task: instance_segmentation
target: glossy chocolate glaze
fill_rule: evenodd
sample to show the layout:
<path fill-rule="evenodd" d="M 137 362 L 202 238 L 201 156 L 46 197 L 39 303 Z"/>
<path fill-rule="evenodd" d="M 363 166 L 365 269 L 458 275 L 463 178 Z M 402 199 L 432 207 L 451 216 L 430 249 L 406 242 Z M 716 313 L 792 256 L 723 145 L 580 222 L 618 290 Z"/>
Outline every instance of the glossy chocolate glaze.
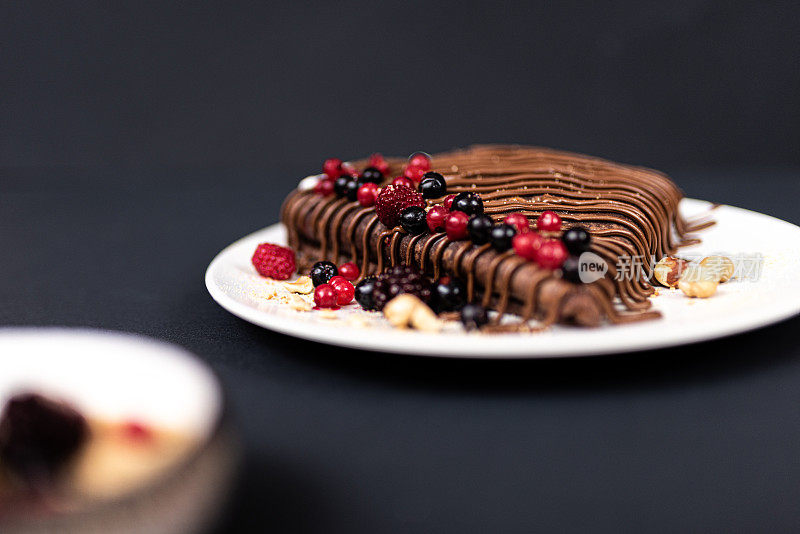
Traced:
<path fill-rule="evenodd" d="M 675 248 L 695 242 L 688 234 L 711 223 L 691 224 L 680 217 L 677 207 L 683 193 L 664 175 L 653 170 L 614 163 L 598 158 L 544 148 L 495 145 L 482 145 L 432 156 L 432 168 L 446 177 L 448 194 L 469 191 L 480 193 L 487 214 L 499 221 L 511 212 L 523 212 L 532 222 L 546 209 L 560 214 L 566 229 L 577 223 L 587 228 L 593 237 L 592 251 L 604 258 L 611 268 L 606 278 L 588 285 L 575 285 L 560 279 L 560 272 L 542 269 L 509 251 L 499 255 L 487 245 L 477 246 L 467 241 L 451 242 L 444 233 L 409 236 L 400 228 L 387 228 L 378 221 L 373 209 L 335 197 L 322 197 L 311 192 L 294 191 L 286 200 L 280 217 L 288 228 L 289 244 L 311 263 L 322 259 L 358 262 L 363 277 L 397 263 L 414 264 L 435 278 L 446 273 L 465 279 L 470 301 L 480 294 L 483 303 L 501 312 L 514 311 L 526 319 L 536 317 L 546 322 L 569 321 L 587 325 L 597 325 L 603 317 L 615 323 L 659 316 L 647 310 L 652 287 L 644 280 L 615 280 L 617 258 L 623 255 L 643 257 L 644 261 L 675 253 Z M 391 160 L 390 177 L 400 173 L 404 160 Z M 616 296 L 628 311 L 638 313 L 620 313 L 614 303 Z M 444 199 L 429 201 L 432 206 Z"/>

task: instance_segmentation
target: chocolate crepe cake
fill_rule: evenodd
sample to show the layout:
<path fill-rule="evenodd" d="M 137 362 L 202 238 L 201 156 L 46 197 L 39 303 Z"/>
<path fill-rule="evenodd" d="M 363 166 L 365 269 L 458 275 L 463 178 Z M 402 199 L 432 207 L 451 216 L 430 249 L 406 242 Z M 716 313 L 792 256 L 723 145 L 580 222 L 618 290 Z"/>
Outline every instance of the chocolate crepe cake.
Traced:
<path fill-rule="evenodd" d="M 688 236 L 706 224 L 690 224 L 677 212 L 682 193 L 666 175 L 653 170 L 621 164 L 589 156 L 537 147 L 481 145 L 430 156 L 430 170 L 443 175 L 448 194 L 477 193 L 482 200 L 485 213 L 498 223 L 511 213 L 523 213 L 532 224 L 543 212 L 554 212 L 561 218 L 563 231 L 581 226 L 592 236 L 588 250 L 604 259 L 609 271 L 600 279 L 586 283 L 569 280 L 561 268 L 545 268 L 516 254 L 513 248 L 499 252 L 488 243 L 478 245 L 469 240 L 453 240 L 443 231 L 411 233 L 398 226 L 387 227 L 379 218 L 374 207 L 365 207 L 345 192 L 335 195 L 329 190 L 300 187 L 287 197 L 280 216 L 288 231 L 289 244 L 296 252 L 301 272 L 316 261 L 353 262 L 360 266 L 360 278 L 399 264 L 415 266 L 434 279 L 447 275 L 464 280 L 468 299 L 502 313 L 516 313 L 525 320 L 537 319 L 547 324 L 556 322 L 595 326 L 605 321 L 619 323 L 659 317 L 657 312 L 648 310 L 653 290 L 646 277 L 617 276 L 616 267 L 621 256 L 647 261 L 675 253 L 677 248 L 697 241 Z M 406 160 L 384 159 L 383 179 L 379 180 L 384 189 L 405 167 Z M 352 162 L 349 172 L 360 172 L 372 162 Z M 445 197 L 426 199 L 427 208 L 445 203 Z"/>

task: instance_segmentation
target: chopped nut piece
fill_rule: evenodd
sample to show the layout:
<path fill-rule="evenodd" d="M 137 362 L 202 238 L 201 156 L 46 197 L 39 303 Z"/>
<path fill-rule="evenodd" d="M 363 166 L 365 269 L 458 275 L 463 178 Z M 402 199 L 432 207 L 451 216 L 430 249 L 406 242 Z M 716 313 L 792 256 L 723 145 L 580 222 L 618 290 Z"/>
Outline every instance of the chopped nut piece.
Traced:
<path fill-rule="evenodd" d="M 688 263 L 682 259 L 669 256 L 665 256 L 654 266 L 654 276 L 659 283 L 666 287 L 673 288 L 677 286 L 678 282 Z"/>
<path fill-rule="evenodd" d="M 310 294 L 314 289 L 313 283 L 309 276 L 300 276 L 296 281 L 292 282 L 284 282 L 283 287 L 287 290 L 293 293 L 306 294 Z"/>
<path fill-rule="evenodd" d="M 312 305 L 308 302 L 299 296 L 292 294 L 290 298 L 288 303 L 291 308 L 297 311 L 309 311 L 312 309 Z"/>
<path fill-rule="evenodd" d="M 708 298 L 716 293 L 719 282 L 712 280 L 695 280 L 681 279 L 678 283 L 678 287 L 687 297 Z"/>
<path fill-rule="evenodd" d="M 726 282 L 732 278 L 735 270 L 735 266 L 732 260 L 729 258 L 721 256 L 710 256 L 701 260 L 700 264 L 718 274 L 718 280 L 722 283 Z"/>
<path fill-rule="evenodd" d="M 436 315 L 429 307 L 420 301 L 418 305 L 413 310 L 410 319 L 411 326 L 418 330 L 428 332 L 438 332 L 442 330 L 443 324 Z"/>
<path fill-rule="evenodd" d="M 402 328 L 407 327 L 411 319 L 412 314 L 415 308 L 420 305 L 425 305 L 417 297 L 410 294 L 400 294 L 385 305 L 383 312 L 386 318 L 393 326 Z"/>

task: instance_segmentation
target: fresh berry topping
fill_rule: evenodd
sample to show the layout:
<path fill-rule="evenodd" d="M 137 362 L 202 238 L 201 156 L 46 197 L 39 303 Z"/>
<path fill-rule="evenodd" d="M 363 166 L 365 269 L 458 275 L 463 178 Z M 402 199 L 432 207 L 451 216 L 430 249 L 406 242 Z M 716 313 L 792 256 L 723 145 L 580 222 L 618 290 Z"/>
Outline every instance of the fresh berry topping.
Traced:
<path fill-rule="evenodd" d="M 517 233 L 521 234 L 526 233 L 530 231 L 529 221 L 525 215 L 521 213 L 511 213 L 504 218 L 503 222 L 512 226 L 516 229 Z"/>
<path fill-rule="evenodd" d="M 329 282 L 329 285 L 333 287 L 336 294 L 336 304 L 339 306 L 344 306 L 352 302 L 355 292 L 354 286 L 342 276 L 333 276 Z"/>
<path fill-rule="evenodd" d="M 382 154 L 378 153 L 373 153 L 370 157 L 368 161 L 368 165 L 375 168 L 379 171 L 384 175 L 388 173 L 390 168 L 389 163 L 385 159 Z"/>
<path fill-rule="evenodd" d="M 503 252 L 511 248 L 513 239 L 516 234 L 516 231 L 514 227 L 508 224 L 502 223 L 493 226 L 490 235 L 490 242 L 493 248 L 498 252 Z"/>
<path fill-rule="evenodd" d="M 445 230 L 445 220 L 449 213 L 443 206 L 434 206 L 428 210 L 426 217 L 429 231 L 432 233 L 440 232 Z"/>
<path fill-rule="evenodd" d="M 558 269 L 568 257 L 568 252 L 563 243 L 559 240 L 551 239 L 543 242 L 536 254 L 536 262 L 542 267 L 548 269 Z"/>
<path fill-rule="evenodd" d="M 374 206 L 380 189 L 375 183 L 368 182 L 360 186 L 357 192 L 357 201 L 364 207 L 370 207 Z"/>
<path fill-rule="evenodd" d="M 561 267 L 562 273 L 562 278 L 573 283 L 581 283 L 580 274 L 580 262 L 578 258 L 574 256 L 569 256 L 564 262 Z"/>
<path fill-rule="evenodd" d="M 467 238 L 468 234 L 467 228 L 469 217 L 466 213 L 459 211 L 453 211 L 446 216 L 445 223 L 445 228 L 448 239 L 453 241 L 465 239 Z"/>
<path fill-rule="evenodd" d="M 334 287 L 329 284 L 321 284 L 316 287 L 314 293 L 314 301 L 318 308 L 337 308 L 337 296 Z"/>
<path fill-rule="evenodd" d="M 589 250 L 591 242 L 591 237 L 588 231 L 584 228 L 580 226 L 575 226 L 565 231 L 562 237 L 563 242 L 570 254 L 577 256 Z"/>
<path fill-rule="evenodd" d="M 327 261 L 319 261 L 314 264 L 310 272 L 310 276 L 314 285 L 317 286 L 328 283 L 332 277 L 338 275 L 338 270 L 333 262 Z"/>
<path fill-rule="evenodd" d="M 491 232 L 494 223 L 488 215 L 483 214 L 472 216 L 468 222 L 468 231 L 470 239 L 475 245 L 481 245 L 489 242 Z"/>
<path fill-rule="evenodd" d="M 446 181 L 444 177 L 444 176 L 437 172 L 432 171 L 428 171 L 423 175 L 423 179 L 432 178 L 436 179 L 437 180 L 441 183 L 442 187 L 446 189 Z"/>
<path fill-rule="evenodd" d="M 367 167 L 362 173 L 359 177 L 357 181 L 361 184 L 366 183 L 373 183 L 377 184 L 381 183 L 383 179 L 383 173 L 376 168 L 372 167 Z"/>
<path fill-rule="evenodd" d="M 346 196 L 348 190 L 348 186 L 349 182 L 353 181 L 352 177 L 345 175 L 343 175 L 335 179 L 334 184 L 334 191 L 337 196 L 342 197 Z"/>
<path fill-rule="evenodd" d="M 472 303 L 468 303 L 463 306 L 460 313 L 460 318 L 463 325 L 468 330 L 478 329 L 488 323 L 488 314 L 486 309 L 482 306 Z"/>
<path fill-rule="evenodd" d="M 432 289 L 431 302 L 433 309 L 438 313 L 453 311 L 458 311 L 466 304 L 466 290 L 463 285 L 459 280 L 448 276 L 443 276 L 434 285 Z"/>
<path fill-rule="evenodd" d="M 450 194 L 452 195 L 448 195 L 445 197 L 442 205 L 449 211 L 451 210 L 453 201 L 456 195 L 454 194 Z"/>
<path fill-rule="evenodd" d="M 425 210 L 423 208 L 416 206 L 411 206 L 401 211 L 400 223 L 401 227 L 407 232 L 412 235 L 417 235 L 426 232 L 428 229 L 426 214 Z"/>
<path fill-rule="evenodd" d="M 369 276 L 365 278 L 355 286 L 355 299 L 362 308 L 369 311 L 377 310 L 373 294 L 377 278 L 374 276 Z"/>
<path fill-rule="evenodd" d="M 324 161 L 322 172 L 332 179 L 338 178 L 342 173 L 342 160 L 338 158 L 329 158 Z"/>
<path fill-rule="evenodd" d="M 409 167 L 415 167 L 426 171 L 430 170 L 431 166 L 431 161 L 429 155 L 423 152 L 416 152 L 409 157 L 407 165 Z"/>
<path fill-rule="evenodd" d="M 538 233 L 532 232 L 522 234 L 518 234 L 512 239 L 512 243 L 515 253 L 521 257 L 529 261 L 535 261 L 537 252 L 543 243 L 543 238 Z"/>
<path fill-rule="evenodd" d="M 395 227 L 399 222 L 401 212 L 405 209 L 412 206 L 417 206 L 423 209 L 426 204 L 420 193 L 411 188 L 400 186 L 389 185 L 382 189 L 376 201 L 376 212 L 379 219 L 386 227 L 391 228 Z"/>
<path fill-rule="evenodd" d="M 251 259 L 252 263 L 257 271 L 261 276 L 268 277 L 279 280 L 285 280 L 291 277 L 296 270 L 295 254 L 292 249 L 269 243 L 261 243 L 256 249 Z"/>
<path fill-rule="evenodd" d="M 339 275 L 345 279 L 351 282 L 355 280 L 359 277 L 360 273 L 360 269 L 355 263 L 351 262 L 347 262 L 339 266 L 338 271 Z"/>
<path fill-rule="evenodd" d="M 404 171 L 403 175 L 410 180 L 415 184 L 418 184 L 421 180 L 426 171 L 427 170 L 422 168 L 413 166 L 407 166 Z"/>
<path fill-rule="evenodd" d="M 560 230 L 561 226 L 561 218 L 554 212 L 550 211 L 546 211 L 541 214 L 537 220 L 537 227 L 540 232 L 556 232 Z"/>
<path fill-rule="evenodd" d="M 378 276 L 374 283 L 373 294 L 372 296 L 376 310 L 382 310 L 385 304 L 400 294 L 406 293 L 414 295 L 424 302 L 429 302 L 431 295 L 431 285 L 429 280 L 420 274 L 418 270 L 411 266 L 398 265 L 389 269 L 384 273 Z"/>
<path fill-rule="evenodd" d="M 359 174 L 356 168 L 352 164 L 348 162 L 344 162 L 341 167 L 341 175 L 345 175 L 357 179 Z"/>
<path fill-rule="evenodd" d="M 41 478 L 52 478 L 71 458 L 88 437 L 88 426 L 83 416 L 67 405 L 53 401 L 37 394 L 20 394 L 7 401 L 0 423 L 0 465 L 24 480 L 35 483 L 43 482 Z"/>
<path fill-rule="evenodd" d="M 414 187 L 413 182 L 404 176 L 397 176 L 392 180 L 391 184 L 398 186 L 404 186 L 413 189 Z"/>
<path fill-rule="evenodd" d="M 445 195 L 446 191 L 446 184 L 441 176 L 436 173 L 428 172 L 419 184 L 419 190 L 422 194 L 424 198 L 429 199 L 439 198 Z M 428 175 L 435 175 L 439 177 L 431 176 Z"/>
<path fill-rule="evenodd" d="M 334 180 L 329 178 L 325 178 L 317 182 L 314 188 L 314 192 L 319 195 L 328 196 L 334 193 Z"/>
<path fill-rule="evenodd" d="M 457 194 L 453 200 L 450 210 L 463 212 L 469 215 L 483 214 L 484 210 L 483 202 L 480 196 L 474 193 L 468 192 L 463 192 L 458 194 Z"/>

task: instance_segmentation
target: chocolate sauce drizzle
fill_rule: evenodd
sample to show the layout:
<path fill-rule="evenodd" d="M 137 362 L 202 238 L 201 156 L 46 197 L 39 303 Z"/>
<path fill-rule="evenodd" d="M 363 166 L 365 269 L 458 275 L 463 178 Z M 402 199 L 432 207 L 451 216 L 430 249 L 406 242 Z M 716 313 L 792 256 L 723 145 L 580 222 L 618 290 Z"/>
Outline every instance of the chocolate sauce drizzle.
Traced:
<path fill-rule="evenodd" d="M 591 302 L 613 323 L 657 317 L 657 312 L 643 312 L 651 306 L 648 297 L 654 291 L 646 280 L 623 277 L 617 281 L 615 266 L 620 256 L 640 257 L 645 263 L 675 252 L 677 248 L 698 241 L 687 234 L 714 224 L 707 220 L 690 223 L 680 216 L 677 208 L 683 194 L 666 175 L 654 170 L 620 164 L 593 157 L 545 148 L 497 145 L 482 145 L 432 156 L 432 168 L 446 177 L 448 194 L 470 191 L 481 194 L 486 213 L 498 222 L 511 212 L 522 212 L 533 222 L 544 210 L 554 210 L 561 216 L 565 229 L 578 224 L 588 229 L 593 238 L 592 251 L 605 259 L 610 268 L 607 277 L 591 284 L 576 285 L 561 281 L 559 272 L 536 268 L 523 293 L 513 295 L 521 304 L 521 316 L 526 321 L 537 316 L 546 324 L 558 321 L 568 301 L 583 302 L 576 295 Z M 319 242 L 320 258 L 339 262 L 342 248 L 349 246 L 349 260 L 359 264 L 362 278 L 374 272 L 383 272 L 387 258 L 391 265 L 416 263 L 421 270 L 437 278 L 442 274 L 445 253 L 453 247 L 450 272 L 466 279 L 468 299 L 475 300 L 478 283 L 482 283 L 482 304 L 495 307 L 501 317 L 509 305 L 514 277 L 531 265 L 510 251 L 498 255 L 487 245 L 476 246 L 469 242 L 451 242 L 444 233 L 409 236 L 399 227 L 387 229 L 378 220 L 373 209 L 337 197 L 321 197 L 311 192 L 294 191 L 287 199 L 282 209 L 282 219 L 288 230 L 289 245 L 297 250 L 305 243 Z M 540 289 L 547 283 L 559 284 L 550 292 L 552 302 L 544 310 Z M 476 277 L 476 262 L 487 253 L 495 255 L 481 275 Z M 400 173 L 404 160 L 391 160 L 390 177 Z M 616 295 L 628 311 L 637 313 L 620 313 L 612 303 Z M 438 199 L 427 202 L 433 206 L 444 200 Z M 579 308 L 573 318 L 581 322 Z"/>

